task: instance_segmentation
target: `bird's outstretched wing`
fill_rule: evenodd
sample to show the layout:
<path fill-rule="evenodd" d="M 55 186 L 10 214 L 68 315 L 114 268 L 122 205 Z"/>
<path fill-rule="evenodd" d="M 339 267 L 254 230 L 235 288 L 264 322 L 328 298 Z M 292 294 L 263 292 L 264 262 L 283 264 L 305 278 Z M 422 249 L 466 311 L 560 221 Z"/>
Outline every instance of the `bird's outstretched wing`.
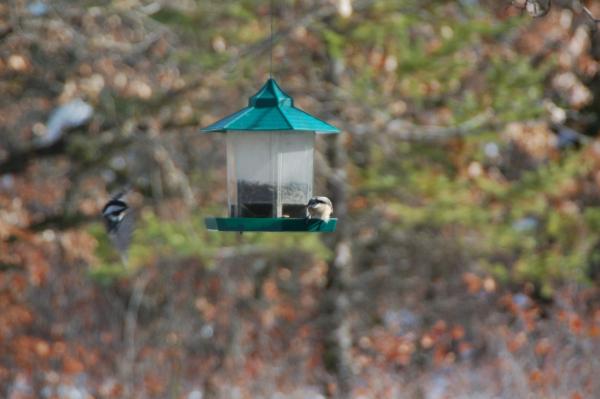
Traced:
<path fill-rule="evenodd" d="M 128 210 L 123 217 L 123 218 L 113 230 L 109 232 L 109 236 L 113 245 L 124 259 L 126 259 L 129 248 L 130 248 L 135 228 L 135 218 L 133 212 L 130 210 Z"/>

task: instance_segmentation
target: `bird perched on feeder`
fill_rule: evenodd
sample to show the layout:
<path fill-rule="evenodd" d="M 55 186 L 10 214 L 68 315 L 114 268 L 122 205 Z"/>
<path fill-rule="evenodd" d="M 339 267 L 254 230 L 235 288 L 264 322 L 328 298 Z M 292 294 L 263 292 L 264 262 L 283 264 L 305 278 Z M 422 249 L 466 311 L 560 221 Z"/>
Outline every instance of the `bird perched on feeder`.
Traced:
<path fill-rule="evenodd" d="M 329 198 L 322 196 L 317 196 L 310 199 L 307 205 L 307 218 L 312 219 L 320 219 L 324 221 L 324 222 L 328 222 L 333 211 L 332 203 Z"/>
<path fill-rule="evenodd" d="M 125 262 L 127 258 L 126 254 L 131 242 L 133 233 L 134 223 L 130 208 L 124 198 L 128 190 L 124 190 L 112 197 L 102 209 L 102 215 L 105 221 L 108 234 L 113 244 L 118 251 Z"/>

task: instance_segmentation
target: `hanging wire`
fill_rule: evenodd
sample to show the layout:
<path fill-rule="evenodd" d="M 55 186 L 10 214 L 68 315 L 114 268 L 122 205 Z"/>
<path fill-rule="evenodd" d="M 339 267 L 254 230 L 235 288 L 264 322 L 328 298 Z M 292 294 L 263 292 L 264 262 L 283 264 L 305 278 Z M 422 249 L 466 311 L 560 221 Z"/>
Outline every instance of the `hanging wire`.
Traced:
<path fill-rule="evenodd" d="M 273 62 L 273 8 L 274 8 L 273 4 L 274 4 L 273 0 L 270 0 L 270 52 L 270 61 L 269 76 L 272 80 Z"/>

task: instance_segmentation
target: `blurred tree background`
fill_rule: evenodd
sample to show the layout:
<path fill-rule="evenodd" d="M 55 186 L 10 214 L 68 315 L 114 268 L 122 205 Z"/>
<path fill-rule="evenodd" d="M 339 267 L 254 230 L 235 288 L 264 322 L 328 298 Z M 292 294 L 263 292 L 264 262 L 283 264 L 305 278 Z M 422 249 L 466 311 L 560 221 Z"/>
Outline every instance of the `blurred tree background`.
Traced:
<path fill-rule="evenodd" d="M 274 0 L 274 76 L 302 108 L 344 129 L 339 138 L 318 139 L 315 192 L 332 197 L 340 226 L 336 235 L 207 233 L 202 217 L 226 213 L 224 140 L 218 135 L 199 134 L 198 129 L 242 107 L 269 75 L 269 0 L 4 0 L 0 6 L 0 397 L 11 398 L 442 398 L 592 398 L 600 392 L 600 147 L 600 34 L 594 16 L 600 16 L 600 5 L 597 1 L 557 0 L 506 1 L 466 0 Z M 126 267 L 110 245 L 99 216 L 103 203 L 129 183 L 138 226 Z"/>

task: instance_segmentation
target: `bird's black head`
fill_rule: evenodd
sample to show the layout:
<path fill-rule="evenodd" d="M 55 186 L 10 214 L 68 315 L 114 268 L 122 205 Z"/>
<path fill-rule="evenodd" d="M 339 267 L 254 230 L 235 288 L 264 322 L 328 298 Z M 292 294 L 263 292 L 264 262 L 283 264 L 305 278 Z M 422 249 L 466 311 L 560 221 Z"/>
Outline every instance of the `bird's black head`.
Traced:
<path fill-rule="evenodd" d="M 129 208 L 127 204 L 123 201 L 119 199 L 112 199 L 102 208 L 102 213 L 105 217 L 111 215 L 118 215 L 124 212 Z"/>
<path fill-rule="evenodd" d="M 122 200 L 113 198 L 103 207 L 102 211 L 102 215 L 104 219 L 107 226 L 108 231 L 111 232 L 116 231 L 124 217 L 126 212 L 129 208 L 126 202 Z"/>
<path fill-rule="evenodd" d="M 310 199 L 307 205 L 309 207 L 314 207 L 320 204 L 332 205 L 328 198 L 324 197 L 314 197 Z"/>

